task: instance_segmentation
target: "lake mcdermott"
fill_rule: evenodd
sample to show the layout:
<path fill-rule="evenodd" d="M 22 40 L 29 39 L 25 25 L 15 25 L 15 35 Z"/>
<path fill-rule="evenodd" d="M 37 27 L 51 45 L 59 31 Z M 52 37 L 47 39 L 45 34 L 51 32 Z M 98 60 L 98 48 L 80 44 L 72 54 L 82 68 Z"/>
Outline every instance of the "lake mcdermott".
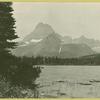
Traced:
<path fill-rule="evenodd" d="M 40 78 L 37 79 L 37 83 L 40 83 L 40 89 L 39 87 L 40 97 L 72 97 L 70 98 L 77 97 L 100 97 L 100 66 L 43 66 L 44 68 L 43 67 L 42 71 L 40 75 Z"/>

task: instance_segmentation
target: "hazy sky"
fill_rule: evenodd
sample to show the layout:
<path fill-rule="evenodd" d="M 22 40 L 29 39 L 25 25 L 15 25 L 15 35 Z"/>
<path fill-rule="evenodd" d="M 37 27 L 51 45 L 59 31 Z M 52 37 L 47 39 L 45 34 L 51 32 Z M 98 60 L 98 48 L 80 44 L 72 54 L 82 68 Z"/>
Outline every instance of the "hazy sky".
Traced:
<path fill-rule="evenodd" d="M 46 23 L 51 25 L 55 31 L 56 32 L 62 35 L 66 35 L 74 37 L 78 37 L 82 35 L 85 35 L 86 37 L 98 39 L 100 40 L 100 3 L 38 3 L 26 2 L 20 3 L 22 2 L 17 2 L 13 4 L 14 12 L 14 16 L 17 22 L 16 23 L 16 31 L 18 35 L 22 38 L 26 36 L 26 35 L 31 33 L 34 29 L 36 25 L 40 22 Z"/>

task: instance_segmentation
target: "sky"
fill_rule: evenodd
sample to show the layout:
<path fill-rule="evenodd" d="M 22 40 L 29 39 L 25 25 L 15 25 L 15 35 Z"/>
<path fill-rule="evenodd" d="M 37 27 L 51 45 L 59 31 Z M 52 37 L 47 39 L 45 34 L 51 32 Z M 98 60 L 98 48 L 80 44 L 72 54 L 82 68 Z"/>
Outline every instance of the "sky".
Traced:
<path fill-rule="evenodd" d="M 41 22 L 48 24 L 50 24 L 55 31 L 55 32 L 61 34 L 59 35 L 67 36 L 71 36 L 72 38 L 76 38 L 81 36 L 82 35 L 83 35 L 89 38 L 92 38 L 100 40 L 100 3 L 60 3 L 55 3 L 41 2 L 35 3 L 37 2 L 14 2 L 12 8 L 13 6 L 14 12 L 14 17 L 16 21 L 16 34 L 20 37 L 19 40 L 22 39 L 33 31 L 37 24 Z"/>

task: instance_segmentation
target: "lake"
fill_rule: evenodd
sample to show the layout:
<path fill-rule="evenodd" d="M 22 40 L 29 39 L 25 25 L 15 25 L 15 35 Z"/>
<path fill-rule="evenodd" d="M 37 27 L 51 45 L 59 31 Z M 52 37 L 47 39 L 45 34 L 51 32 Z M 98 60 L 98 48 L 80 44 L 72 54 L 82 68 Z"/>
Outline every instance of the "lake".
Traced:
<path fill-rule="evenodd" d="M 43 68 L 39 78 L 38 78 L 36 82 L 39 84 L 40 84 L 39 89 L 39 96 L 44 98 L 60 98 L 58 97 L 65 98 L 65 97 L 72 98 L 78 98 L 82 97 L 80 98 L 89 97 L 100 97 L 100 66 L 41 66 L 45 68 Z"/>

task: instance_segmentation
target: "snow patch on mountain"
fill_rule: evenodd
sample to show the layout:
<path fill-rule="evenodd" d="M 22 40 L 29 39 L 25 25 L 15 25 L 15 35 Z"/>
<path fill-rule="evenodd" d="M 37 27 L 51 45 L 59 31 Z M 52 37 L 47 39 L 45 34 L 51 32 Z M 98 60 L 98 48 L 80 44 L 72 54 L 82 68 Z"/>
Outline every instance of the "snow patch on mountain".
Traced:
<path fill-rule="evenodd" d="M 42 41 L 42 39 L 33 39 L 29 41 L 26 41 L 22 44 L 18 46 L 21 47 L 26 46 L 32 43 L 37 43 Z"/>
<path fill-rule="evenodd" d="M 29 41 L 32 42 L 37 42 L 35 43 L 42 41 L 42 39 L 33 39 Z"/>

